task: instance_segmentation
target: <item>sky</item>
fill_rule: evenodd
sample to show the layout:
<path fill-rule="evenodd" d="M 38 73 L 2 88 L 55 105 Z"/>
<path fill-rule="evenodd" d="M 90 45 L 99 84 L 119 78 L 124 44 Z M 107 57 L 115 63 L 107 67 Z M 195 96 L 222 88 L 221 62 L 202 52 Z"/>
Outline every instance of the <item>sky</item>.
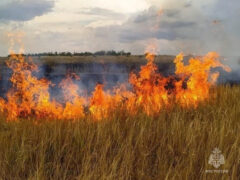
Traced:
<path fill-rule="evenodd" d="M 240 0 L 120 0 L 36 0 L 0 0 L 0 56 L 7 56 L 10 43 L 7 33 L 20 32 L 24 34 L 23 41 L 26 53 L 57 51 L 65 51 L 78 52 L 89 51 L 93 52 L 101 50 L 114 50 L 118 51 L 123 50 L 132 52 L 134 54 L 144 54 L 149 46 L 154 45 L 157 54 L 168 54 L 175 55 L 181 52 L 196 55 L 205 54 L 210 51 L 215 51 L 224 56 L 239 56 L 240 38 Z"/>

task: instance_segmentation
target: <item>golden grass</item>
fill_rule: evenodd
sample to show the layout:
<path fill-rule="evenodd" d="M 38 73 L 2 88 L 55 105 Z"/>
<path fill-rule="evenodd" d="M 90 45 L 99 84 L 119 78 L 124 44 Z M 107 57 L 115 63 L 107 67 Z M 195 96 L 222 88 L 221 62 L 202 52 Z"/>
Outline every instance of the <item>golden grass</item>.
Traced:
<path fill-rule="evenodd" d="M 0 121 L 0 179 L 81 179 L 85 180 L 92 179 L 145 179 L 235 179 L 240 178 L 240 93 L 240 87 L 219 87 L 213 90 L 217 92 L 216 100 L 201 104 L 197 109 L 186 109 L 175 106 L 172 110 L 163 110 L 158 116 L 150 117 L 140 113 L 134 117 L 128 116 L 126 112 L 116 112 L 111 119 L 98 122 L 93 122 L 89 119 L 85 119 L 75 122 L 57 121 L 43 122 L 36 124 L 31 120 L 21 120 L 18 122 L 6 122 L 2 117 Z M 218 169 L 226 169 L 229 173 L 206 173 L 205 170 L 214 170 L 214 167 L 208 164 L 208 158 L 212 151 L 217 146 L 222 152 L 225 158 L 225 164 L 220 166 Z"/>

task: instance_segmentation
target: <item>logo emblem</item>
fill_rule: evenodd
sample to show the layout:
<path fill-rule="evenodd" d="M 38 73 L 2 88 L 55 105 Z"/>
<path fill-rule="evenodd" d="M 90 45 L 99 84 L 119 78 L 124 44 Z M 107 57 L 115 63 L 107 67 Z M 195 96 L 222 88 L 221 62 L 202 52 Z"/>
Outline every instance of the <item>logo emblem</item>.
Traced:
<path fill-rule="evenodd" d="M 214 148 L 214 151 L 213 149 L 212 153 L 209 158 L 208 163 L 209 164 L 213 166 L 215 168 L 219 168 L 220 166 L 221 165 L 225 163 L 225 160 L 223 155 L 219 149 L 218 148 Z"/>

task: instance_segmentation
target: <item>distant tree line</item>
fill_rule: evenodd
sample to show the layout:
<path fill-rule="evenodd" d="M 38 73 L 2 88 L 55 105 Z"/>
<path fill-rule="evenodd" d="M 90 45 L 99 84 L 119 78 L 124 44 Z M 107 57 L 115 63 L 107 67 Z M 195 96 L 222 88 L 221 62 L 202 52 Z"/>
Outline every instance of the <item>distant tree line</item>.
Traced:
<path fill-rule="evenodd" d="M 93 53 L 91 52 L 72 52 L 74 53 L 70 52 L 47 52 L 39 53 L 35 53 L 23 54 L 26 56 L 130 56 L 131 54 L 131 52 L 126 52 L 122 50 L 123 51 L 116 51 L 112 50 L 108 51 L 101 50 L 103 51 L 98 51 Z"/>

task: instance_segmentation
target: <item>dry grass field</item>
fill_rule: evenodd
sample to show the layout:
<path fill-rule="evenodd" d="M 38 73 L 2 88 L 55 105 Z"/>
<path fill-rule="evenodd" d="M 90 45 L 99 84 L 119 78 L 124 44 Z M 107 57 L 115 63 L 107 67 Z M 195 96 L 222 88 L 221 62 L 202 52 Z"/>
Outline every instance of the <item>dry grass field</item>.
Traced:
<path fill-rule="evenodd" d="M 140 112 L 134 117 L 130 116 L 125 112 L 120 112 L 116 111 L 111 118 L 96 122 L 93 121 L 87 116 L 74 122 L 61 120 L 55 121 L 53 120 L 49 121 L 45 120 L 37 123 L 32 119 L 21 119 L 18 121 L 8 122 L 2 117 L 0 123 L 0 179 L 80 179 L 84 180 L 101 179 L 134 179 L 138 180 L 157 179 L 230 179 L 235 180 L 240 178 L 240 107 L 240 87 L 221 86 L 210 90 L 216 93 L 216 98 L 212 98 L 207 102 L 200 104 L 196 109 L 192 108 L 183 108 L 176 105 L 170 109 L 163 109 L 157 116 L 151 117 Z M 225 158 L 225 163 L 220 166 L 217 170 L 227 170 L 227 173 L 207 173 L 206 170 L 216 170 L 212 165 L 208 164 L 209 157 L 215 147 L 220 149 Z"/>
<path fill-rule="evenodd" d="M 143 55 L 133 55 L 129 56 L 45 56 L 37 57 L 39 56 L 33 57 L 32 57 L 36 64 L 40 63 L 48 65 L 52 65 L 70 63 L 112 63 L 126 63 L 124 64 L 131 63 L 145 63 L 146 61 L 145 56 Z M 155 62 L 158 63 L 170 63 L 174 60 L 175 56 L 165 55 L 158 55 L 157 57 L 156 55 Z M 5 64 L 5 61 L 8 59 L 4 57 L 0 57 L 0 64 Z"/>

